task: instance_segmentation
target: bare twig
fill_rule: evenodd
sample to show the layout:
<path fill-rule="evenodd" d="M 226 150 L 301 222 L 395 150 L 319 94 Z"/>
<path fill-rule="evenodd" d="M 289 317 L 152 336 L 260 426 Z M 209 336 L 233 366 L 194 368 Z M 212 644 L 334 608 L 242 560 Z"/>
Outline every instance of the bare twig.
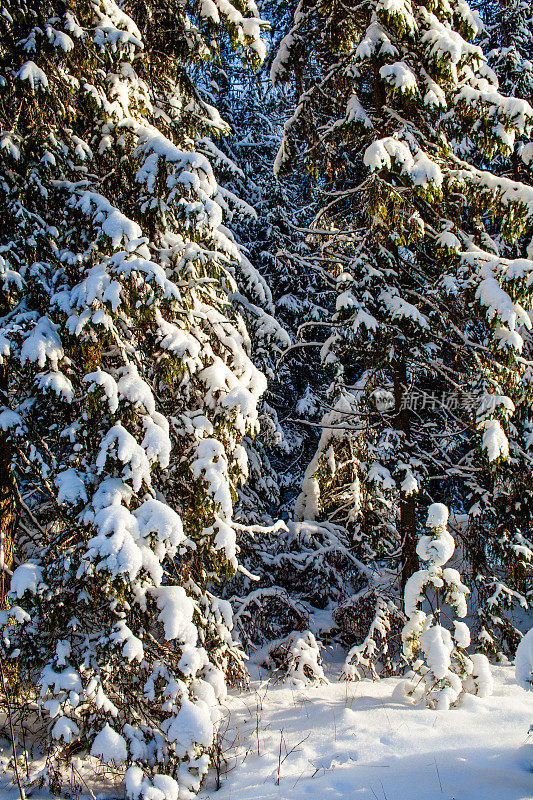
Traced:
<path fill-rule="evenodd" d="M 439 771 L 435 755 L 434 757 L 434 761 L 440 788 L 441 793 L 443 793 L 443 788 Z"/>
<path fill-rule="evenodd" d="M 72 770 L 77 774 L 80 779 L 87 790 L 91 798 L 91 800 L 96 800 L 96 797 L 91 789 L 79 771 L 75 768 L 73 764 L 71 763 Z"/>
<path fill-rule="evenodd" d="M 279 746 L 278 763 L 277 774 L 276 785 L 279 786 L 280 782 L 280 772 L 282 760 L 281 761 L 281 756 L 283 737 L 283 728 L 280 732 L 280 741 Z"/>

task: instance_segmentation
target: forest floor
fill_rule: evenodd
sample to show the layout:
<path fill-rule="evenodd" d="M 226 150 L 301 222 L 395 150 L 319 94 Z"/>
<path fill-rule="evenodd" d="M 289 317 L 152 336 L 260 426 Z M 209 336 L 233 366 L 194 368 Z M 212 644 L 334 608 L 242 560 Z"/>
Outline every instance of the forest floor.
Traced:
<path fill-rule="evenodd" d="M 338 665 L 332 664 L 327 685 L 297 689 L 285 684 L 257 680 L 252 683 L 251 691 L 232 695 L 227 702 L 227 717 L 221 729 L 221 749 L 227 761 L 227 774 L 223 762 L 218 790 L 214 774 L 199 797 L 210 800 L 533 800 L 533 733 L 527 734 L 533 722 L 533 696 L 515 684 L 513 666 L 494 667 L 494 695 L 483 700 L 468 694 L 460 707 L 443 712 L 410 705 L 393 693 L 400 679 L 365 680 L 347 683 L 338 681 Z"/>
<path fill-rule="evenodd" d="M 255 668 L 256 678 L 248 691 L 232 692 L 224 705 L 224 716 L 219 733 L 220 766 L 219 781 L 213 769 L 198 800 L 533 800 L 533 733 L 527 733 L 533 722 L 533 694 L 516 685 L 513 666 L 493 667 L 494 695 L 484 699 L 467 695 L 458 709 L 436 711 L 408 704 L 395 690 L 402 678 L 349 682 L 339 681 L 340 663 L 335 660 L 325 666 L 329 683 L 300 689 L 283 682 L 277 683 Z M 62 794 L 72 800 L 100 800 L 125 797 L 122 777 L 107 767 L 95 770 L 93 765 L 73 758 L 71 791 L 64 785 Z M 11 746 L 7 740 L 0 740 L 0 800 L 18 800 L 19 795 L 11 768 Z M 21 754 L 19 763 L 23 777 L 35 777 L 46 763 L 31 753 L 28 764 Z M 34 800 L 48 800 L 56 795 L 35 787 L 27 793 Z"/>

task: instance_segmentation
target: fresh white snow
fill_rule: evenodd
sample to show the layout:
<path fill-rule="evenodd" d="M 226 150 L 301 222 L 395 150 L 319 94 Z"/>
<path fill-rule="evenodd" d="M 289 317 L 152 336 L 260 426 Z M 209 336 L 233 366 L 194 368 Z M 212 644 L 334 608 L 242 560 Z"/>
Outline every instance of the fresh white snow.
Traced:
<path fill-rule="evenodd" d="M 529 751 L 533 738 L 527 731 L 533 720 L 533 695 L 516 685 L 512 666 L 492 668 L 495 681 L 494 694 L 484 699 L 466 694 L 461 707 L 444 712 L 406 704 L 394 694 L 401 678 L 353 682 L 338 681 L 337 664 L 327 673 L 331 683 L 297 690 L 293 685 L 254 681 L 251 692 L 231 696 L 227 702 L 229 718 L 222 726 L 228 773 L 217 792 L 213 774 L 199 797 L 203 800 L 377 800 L 531 800 L 533 796 L 533 762 Z"/>
<path fill-rule="evenodd" d="M 491 667 L 494 680 L 493 695 L 484 698 L 466 694 L 458 707 L 444 712 L 410 704 L 400 690 L 406 679 L 397 677 L 379 680 L 340 681 L 342 653 L 329 654 L 331 660 L 324 667 L 327 681 L 314 686 L 296 686 L 292 680 L 277 683 L 268 680 L 269 674 L 251 661 L 252 682 L 249 690 L 235 691 L 223 701 L 218 739 L 224 758 L 218 791 L 216 771 L 210 770 L 198 800 L 420 800 L 530 800 L 533 796 L 533 733 L 527 733 L 533 721 L 533 694 L 517 684 L 513 665 Z M 85 781 L 79 788 L 79 800 L 89 800 L 89 789 L 98 798 L 124 796 L 124 785 L 116 768 L 106 769 L 91 758 L 74 758 L 75 776 Z M 93 747 L 109 762 L 119 763 L 124 755 L 124 740 L 107 724 L 97 737 Z M 0 797 L 4 800 L 17 800 L 18 792 L 10 766 L 11 746 L 7 740 L 0 740 Z M 68 690 L 77 688 L 77 677 L 67 670 L 46 676 Z M 206 732 L 210 725 L 207 703 L 199 699 L 195 704 L 187 702 L 187 714 L 201 715 Z M 69 738 L 70 721 L 59 715 L 54 728 L 56 737 Z M 178 785 L 163 786 L 165 775 L 156 779 L 167 800 L 175 800 Z M 37 777 L 46 757 L 31 759 L 31 779 Z M 127 779 L 129 787 L 143 779 L 136 767 L 129 768 Z M 49 800 L 50 795 L 43 789 L 33 789 L 33 800 Z"/>

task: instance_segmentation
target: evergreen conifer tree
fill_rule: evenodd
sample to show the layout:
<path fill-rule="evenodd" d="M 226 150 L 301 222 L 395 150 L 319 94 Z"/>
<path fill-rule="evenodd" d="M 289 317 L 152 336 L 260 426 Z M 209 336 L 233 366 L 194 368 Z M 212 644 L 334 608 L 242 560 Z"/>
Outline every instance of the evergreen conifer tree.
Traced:
<path fill-rule="evenodd" d="M 0 17 L 1 138 L 0 163 L 3 220 L 0 249 L 1 300 L 0 349 L 2 360 L 0 421 L 2 568 L 7 574 L 6 542 L 14 516 L 5 499 L 17 505 L 20 516 L 8 610 L 3 612 L 5 658 L 15 660 L 21 686 L 38 691 L 49 747 L 49 781 L 60 780 L 60 767 L 73 751 L 84 750 L 102 761 L 128 765 L 125 788 L 129 797 L 191 797 L 206 772 L 226 679 L 244 680 L 241 655 L 231 635 L 232 621 L 230 605 L 212 594 L 218 579 L 238 569 L 233 507 L 248 467 L 241 439 L 258 431 L 258 403 L 267 381 L 250 359 L 250 337 L 233 300 L 238 288 L 233 275 L 242 255 L 223 221 L 225 204 L 209 160 L 194 148 L 197 138 L 225 133 L 228 127 L 194 87 L 194 71 L 216 53 L 219 28 L 258 65 L 265 52 L 254 2 L 232 3 L 220 0 L 176 4 L 171 2 L 7 2 Z"/>
<path fill-rule="evenodd" d="M 283 135 L 283 124 L 296 96 L 294 86 L 270 84 L 269 68 L 292 17 L 291 3 L 261 2 L 260 15 L 269 21 L 269 52 L 259 72 L 247 71 L 229 46 L 220 49 L 220 60 L 212 63 L 201 87 L 202 95 L 219 109 L 232 131 L 215 144 L 207 139 L 199 144 L 215 165 L 220 189 L 227 202 L 233 232 L 248 255 L 235 268 L 240 293 L 237 299 L 252 340 L 252 357 L 270 381 L 260 408 L 261 433 L 252 441 L 246 436 L 243 442 L 248 454 L 249 478 L 239 490 L 238 510 L 239 519 L 248 524 L 270 523 L 275 516 L 290 517 L 305 466 L 316 446 L 322 389 L 316 331 L 309 322 L 322 320 L 328 312 L 323 306 L 334 297 L 330 277 L 318 274 L 306 261 L 314 246 L 306 241 L 315 206 L 310 191 L 312 179 L 307 173 L 294 173 L 282 182 L 274 176 L 272 166 Z M 345 597 L 344 577 L 354 569 L 338 526 L 288 522 L 288 529 L 250 537 L 247 530 L 238 538 L 241 562 L 257 580 L 242 572 L 224 587 L 237 610 L 236 619 L 243 642 L 248 649 L 306 626 L 308 604 L 324 606 L 330 600 Z M 314 339 L 302 346 L 297 341 L 300 328 Z"/>
<path fill-rule="evenodd" d="M 482 46 L 487 56 L 488 62 L 498 77 L 499 90 L 505 94 L 523 98 L 531 101 L 533 97 L 533 11 L 530 3 L 525 0 L 507 0 L 503 3 L 486 2 L 480 9 L 484 22 L 484 28 L 481 39 Z"/>
<path fill-rule="evenodd" d="M 436 493 L 457 508 L 452 525 L 461 542 L 468 572 L 476 581 L 482 616 L 479 632 L 485 647 L 512 652 L 517 636 L 505 606 L 526 602 L 526 568 L 531 556 L 529 499 L 531 495 L 529 432 L 532 416 L 531 370 L 524 347 L 525 332 L 530 328 L 533 202 L 531 187 L 487 170 L 494 157 L 510 158 L 517 140 L 529 137 L 533 112 L 527 101 L 503 95 L 481 49 L 471 42 L 482 30 L 478 14 L 461 0 L 421 2 L 370 0 L 358 4 L 300 0 L 293 27 L 282 43 L 272 69 L 275 81 L 293 80 L 302 89 L 296 110 L 288 122 L 275 166 L 280 175 L 297 166 L 311 171 L 320 208 L 313 223 L 316 269 L 328 271 L 337 286 L 336 312 L 325 321 L 331 331 L 321 353 L 331 375 L 329 411 L 319 448 L 308 470 L 296 508 L 297 517 L 325 519 L 346 525 L 360 560 L 381 566 L 380 588 L 398 574 L 401 591 L 418 566 L 416 547 L 419 518 Z M 466 138 L 479 153 L 483 169 L 457 155 L 454 144 Z M 516 251 L 509 259 L 498 252 L 491 234 L 496 225 L 504 242 L 515 243 Z M 512 504 L 511 516 L 500 513 Z"/>

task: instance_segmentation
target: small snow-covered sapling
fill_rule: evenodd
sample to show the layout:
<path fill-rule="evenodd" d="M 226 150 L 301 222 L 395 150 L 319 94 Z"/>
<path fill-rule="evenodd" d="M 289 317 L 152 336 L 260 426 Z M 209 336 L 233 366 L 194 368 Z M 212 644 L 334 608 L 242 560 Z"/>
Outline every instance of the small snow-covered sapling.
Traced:
<path fill-rule="evenodd" d="M 521 640 L 516 651 L 515 666 L 515 674 L 517 683 L 526 690 L 533 691 L 533 628 L 531 628 L 524 636 Z"/>
<path fill-rule="evenodd" d="M 321 644 L 316 639 L 312 632 L 308 631 L 299 632 L 295 631 L 285 638 L 274 643 L 269 649 L 266 663 L 270 666 L 275 668 L 280 678 L 292 682 L 294 686 L 299 688 L 303 686 L 324 683 L 328 683 L 323 670 L 320 650 Z"/>
<path fill-rule="evenodd" d="M 427 521 L 428 534 L 421 536 L 417 546 L 417 555 L 428 565 L 413 574 L 407 582 L 405 589 L 405 612 L 408 618 L 402 634 L 405 657 L 414 662 L 404 692 L 416 701 L 424 700 L 429 707 L 446 709 L 455 704 L 465 692 L 485 696 L 492 693 L 492 678 L 487 658 L 480 654 L 467 654 L 466 649 L 470 644 L 470 632 L 466 623 L 452 618 L 446 611 L 446 606 L 462 619 L 467 615 L 466 596 L 471 592 L 462 582 L 458 570 L 445 566 L 453 554 L 456 543 L 447 528 L 448 510 L 444 504 L 436 503 L 429 506 Z M 425 599 L 429 600 L 432 610 L 428 613 L 421 609 Z M 428 597 L 428 590 L 432 590 L 433 598 Z"/>
<path fill-rule="evenodd" d="M 515 674 L 517 682 L 522 688 L 529 691 L 533 691 L 533 627 L 524 636 L 519 643 L 516 654 L 515 663 Z M 522 749 L 526 764 L 526 768 L 533 770 L 533 744 L 527 743 Z M 533 724 L 530 724 L 529 733 L 533 733 Z"/>

